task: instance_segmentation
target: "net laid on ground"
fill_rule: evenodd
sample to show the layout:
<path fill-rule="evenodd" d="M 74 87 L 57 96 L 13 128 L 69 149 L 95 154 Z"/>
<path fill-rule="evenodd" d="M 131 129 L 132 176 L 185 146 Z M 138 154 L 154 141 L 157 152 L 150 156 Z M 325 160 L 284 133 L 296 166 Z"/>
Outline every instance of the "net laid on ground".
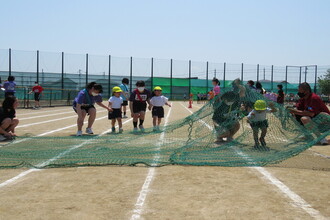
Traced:
<path fill-rule="evenodd" d="M 162 132 L 154 132 L 149 128 L 143 133 L 135 133 L 126 131 L 122 134 L 106 134 L 98 136 L 66 137 L 21 137 L 12 142 L 0 147 L 0 168 L 34 167 L 39 168 L 81 166 L 130 165 L 144 164 L 148 166 L 160 166 L 173 164 L 186 165 L 241 166 L 262 166 L 283 164 L 283 166 L 308 166 L 313 169 L 330 170 L 330 160 L 326 157 L 317 156 L 315 152 L 305 151 L 330 133 L 330 115 L 318 115 L 308 127 L 302 127 L 285 107 L 275 104 L 274 108 L 276 112 L 267 113 L 268 123 L 268 131 L 265 139 L 266 145 L 262 141 L 256 145 L 251 126 L 247 119 L 247 115 L 257 100 L 265 100 L 268 106 L 272 103 L 260 94 L 247 88 L 227 92 L 206 104 L 198 111 L 183 119 L 173 122 L 162 128 Z M 218 139 L 219 143 L 213 143 Z"/>

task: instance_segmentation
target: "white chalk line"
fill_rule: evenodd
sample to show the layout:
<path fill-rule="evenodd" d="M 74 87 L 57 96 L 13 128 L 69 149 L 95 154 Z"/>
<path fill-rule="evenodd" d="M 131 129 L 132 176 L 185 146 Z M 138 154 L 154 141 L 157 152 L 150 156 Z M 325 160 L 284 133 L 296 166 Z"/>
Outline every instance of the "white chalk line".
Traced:
<path fill-rule="evenodd" d="M 269 183 L 277 187 L 286 197 L 291 199 L 294 202 L 289 204 L 291 204 L 295 207 L 297 207 L 303 210 L 307 213 L 312 217 L 318 219 L 328 219 L 322 215 L 319 211 L 315 209 L 301 197 L 290 189 L 290 188 L 274 176 L 264 168 L 262 167 L 248 167 L 251 169 L 257 170 L 259 173 L 263 175 L 268 182 Z M 238 155 L 242 156 L 245 159 L 251 162 L 253 162 L 253 160 L 247 155 L 235 147 L 234 149 Z M 187 110 L 193 114 L 193 112 L 185 106 L 181 104 Z"/>
<path fill-rule="evenodd" d="M 66 114 L 72 114 L 75 112 L 73 111 L 66 111 L 68 112 L 63 112 L 51 114 L 43 115 L 34 116 L 25 118 L 19 118 L 20 121 L 24 120 L 28 120 L 33 119 L 45 117 L 54 116 Z"/>
<path fill-rule="evenodd" d="M 136 202 L 135 207 L 133 211 L 133 214 L 130 219 L 132 220 L 136 220 L 141 218 L 141 214 L 143 213 L 144 204 L 149 191 L 149 188 L 151 183 L 154 178 L 155 174 L 155 167 L 151 167 L 149 168 L 148 169 L 148 173 L 145 180 Z M 159 141 L 157 144 L 158 147 L 156 149 L 158 152 L 160 149 L 160 147 L 164 140 L 165 135 L 165 131 L 162 131 L 162 132 L 160 136 Z M 173 106 L 173 103 L 172 106 L 169 110 L 165 119 L 164 126 L 166 126 L 168 122 L 169 117 L 171 113 L 171 110 Z M 153 164 L 150 165 L 154 166 L 157 165 L 157 161 L 160 157 L 159 154 L 156 154 L 153 159 Z"/>
<path fill-rule="evenodd" d="M 45 113 L 49 112 L 45 110 L 48 110 L 48 108 L 44 108 L 41 110 L 34 110 L 29 113 L 25 113 L 21 114 L 17 110 L 17 113 L 16 111 L 17 115 L 21 116 L 38 114 Z M 51 110 L 49 111 L 54 112 L 63 111 L 68 109 L 70 107 L 68 106 L 64 107 L 61 109 L 52 110 L 54 109 L 50 108 Z M 60 107 L 55 107 L 58 108 L 62 108 Z M 71 108 L 72 110 L 72 105 Z M 43 111 L 44 110 L 46 111 Z"/>
<path fill-rule="evenodd" d="M 44 167 L 48 165 L 52 162 L 57 160 L 74 150 L 83 146 L 93 141 L 97 137 L 102 136 L 111 131 L 111 129 L 108 129 L 99 135 L 95 136 L 90 139 L 85 141 L 80 144 L 76 145 L 74 145 L 67 150 L 50 159 L 36 165 L 36 167 L 40 167 L 40 168 Z M 41 171 L 41 169 L 36 168 L 32 168 L 30 169 L 25 171 L 12 178 L 1 183 L 0 184 L 0 188 L 4 187 L 10 184 L 15 182 L 25 176 L 33 172 L 37 171 Z M 125 124 L 132 120 L 132 118 L 128 120 L 123 122 L 123 124 Z M 119 125 L 115 126 L 118 127 L 118 126 Z"/>

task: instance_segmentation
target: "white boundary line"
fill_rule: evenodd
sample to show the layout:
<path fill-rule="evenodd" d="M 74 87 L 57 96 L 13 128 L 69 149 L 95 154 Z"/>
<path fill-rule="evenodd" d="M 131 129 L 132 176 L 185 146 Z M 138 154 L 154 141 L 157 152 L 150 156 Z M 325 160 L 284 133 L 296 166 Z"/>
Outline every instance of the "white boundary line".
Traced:
<path fill-rule="evenodd" d="M 269 183 L 277 187 L 282 194 L 286 197 L 291 199 L 294 203 L 289 203 L 295 207 L 301 208 L 303 210 L 307 213 L 312 217 L 318 219 L 327 219 L 326 217 L 322 215 L 319 211 L 315 209 L 301 197 L 290 189 L 290 188 L 274 176 L 264 168 L 262 167 L 250 167 L 248 168 L 253 169 L 259 172 L 268 182 Z M 250 157 L 239 150 L 238 149 L 234 149 L 237 153 L 237 154 L 250 161 L 252 160 Z M 181 104 L 187 110 L 193 114 L 193 112 L 183 105 Z"/>
<path fill-rule="evenodd" d="M 24 118 L 19 118 L 20 121 L 25 120 L 40 118 L 44 117 L 55 116 L 64 114 L 68 114 L 70 113 L 72 114 L 76 112 L 73 111 L 67 111 L 67 112 L 53 113 L 55 114 L 41 115 L 35 116 Z"/>
<path fill-rule="evenodd" d="M 143 211 L 145 201 L 149 191 L 149 187 L 151 183 L 154 178 L 155 174 L 155 167 L 152 167 L 148 169 L 148 173 L 146 177 L 145 181 L 140 192 L 139 191 L 139 195 L 135 204 L 135 207 L 133 211 L 133 214 L 130 219 L 132 220 L 136 220 L 141 218 L 141 215 Z M 165 131 L 163 131 L 160 136 L 159 140 L 157 144 L 159 146 L 155 149 L 160 151 L 160 147 L 163 142 L 165 135 Z M 172 107 L 170 107 L 170 108 L 165 119 L 164 126 L 166 126 L 168 122 L 168 119 L 170 115 Z M 153 159 L 153 164 L 151 165 L 156 165 L 159 158 L 160 157 L 159 154 L 156 154 Z"/>
<path fill-rule="evenodd" d="M 81 147 L 89 143 L 95 139 L 97 137 L 102 136 L 112 130 L 110 128 L 99 135 L 95 136 L 92 138 L 81 143 L 82 144 L 74 145 L 67 150 L 61 153 L 54 157 L 36 165 L 38 167 L 43 167 L 48 165 L 52 162 L 59 159 L 69 153 L 73 150 Z M 4 187 L 10 184 L 15 182 L 25 176 L 33 172 L 37 171 L 41 171 L 41 169 L 33 168 L 25 171 L 12 178 L 1 183 L 0 184 L 0 188 Z M 132 120 L 132 118 L 128 120 L 124 122 L 123 123 L 123 124 L 127 123 Z M 115 126 L 118 127 L 118 126 L 119 125 Z"/>
<path fill-rule="evenodd" d="M 20 111 L 18 113 L 18 110 L 27 110 L 25 109 L 15 109 L 17 110 L 16 114 L 20 116 L 27 115 L 31 115 L 45 113 L 49 112 L 47 111 L 43 111 L 43 110 L 47 110 L 49 108 L 42 108 L 44 109 L 42 110 L 34 110 L 29 113 L 25 113 L 21 114 L 19 113 Z M 51 110 L 49 111 L 53 112 L 54 112 L 66 110 L 71 106 L 67 106 L 63 107 L 64 108 L 60 107 L 56 107 L 56 108 L 63 108 L 61 109 L 52 110 L 52 108 L 50 108 Z M 71 108 L 72 110 L 72 105 Z M 32 110 L 31 108 L 30 110 Z"/>

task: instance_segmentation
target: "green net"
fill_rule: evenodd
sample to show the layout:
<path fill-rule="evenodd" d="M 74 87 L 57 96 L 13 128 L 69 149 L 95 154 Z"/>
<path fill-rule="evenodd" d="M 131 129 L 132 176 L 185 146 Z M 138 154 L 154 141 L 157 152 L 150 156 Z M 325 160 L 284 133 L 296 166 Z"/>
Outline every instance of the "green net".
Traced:
<path fill-rule="evenodd" d="M 205 105 L 198 111 L 185 118 L 171 123 L 161 128 L 161 132 L 153 132 L 151 128 L 142 133 L 125 132 L 121 134 L 104 134 L 96 136 L 68 137 L 21 137 L 12 142 L 0 147 L 0 168 L 32 167 L 38 168 L 59 167 L 119 165 L 131 165 L 144 164 L 148 166 L 181 165 L 242 166 L 270 166 L 295 167 L 330 170 L 330 160 L 325 156 L 317 156 L 314 151 L 306 150 L 330 134 L 330 115 L 320 114 L 307 126 L 302 126 L 289 112 L 285 106 L 274 104 L 275 112 L 267 114 L 268 130 L 265 139 L 266 145 L 260 141 L 259 146 L 255 144 L 252 128 L 247 119 L 248 114 L 256 100 L 264 100 L 270 107 L 272 102 L 260 94 L 247 88 L 236 89 L 214 99 Z"/>

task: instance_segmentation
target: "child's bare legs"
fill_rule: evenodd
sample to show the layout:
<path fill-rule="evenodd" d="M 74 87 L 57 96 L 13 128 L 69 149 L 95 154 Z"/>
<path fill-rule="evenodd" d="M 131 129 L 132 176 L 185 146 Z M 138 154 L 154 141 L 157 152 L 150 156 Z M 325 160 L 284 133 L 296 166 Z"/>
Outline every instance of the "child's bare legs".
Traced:
<path fill-rule="evenodd" d="M 134 129 L 137 129 L 137 126 L 138 120 L 140 116 L 140 114 L 138 113 L 134 113 L 133 116 L 133 123 Z"/>
<path fill-rule="evenodd" d="M 261 145 L 266 146 L 265 137 L 267 133 L 267 127 L 265 127 L 261 129 L 261 134 L 260 141 Z"/>
<path fill-rule="evenodd" d="M 111 121 L 112 127 L 113 129 L 115 127 L 116 119 L 112 119 Z"/>
<path fill-rule="evenodd" d="M 12 133 L 12 135 L 16 136 L 15 131 L 15 127 L 18 125 L 19 121 L 18 119 L 12 119 L 11 122 L 10 127 L 8 127 L 8 131 Z"/>
<path fill-rule="evenodd" d="M 229 141 L 233 140 L 233 136 L 237 133 L 240 128 L 240 125 L 238 121 L 233 127 L 233 128 L 229 130 L 229 134 L 227 138 L 227 141 Z"/>
<path fill-rule="evenodd" d="M 256 146 L 259 146 L 259 139 L 258 141 L 259 137 L 258 139 L 259 132 L 259 128 L 255 127 L 252 128 L 253 132 L 253 136 L 255 143 Z"/>
<path fill-rule="evenodd" d="M 158 117 L 156 116 L 154 116 L 153 119 L 153 125 L 154 127 L 157 126 L 157 121 Z"/>
<path fill-rule="evenodd" d="M 117 118 L 119 129 L 122 129 L 122 119 L 121 118 Z"/>
<path fill-rule="evenodd" d="M 158 127 L 161 123 L 162 118 L 158 118 Z"/>

